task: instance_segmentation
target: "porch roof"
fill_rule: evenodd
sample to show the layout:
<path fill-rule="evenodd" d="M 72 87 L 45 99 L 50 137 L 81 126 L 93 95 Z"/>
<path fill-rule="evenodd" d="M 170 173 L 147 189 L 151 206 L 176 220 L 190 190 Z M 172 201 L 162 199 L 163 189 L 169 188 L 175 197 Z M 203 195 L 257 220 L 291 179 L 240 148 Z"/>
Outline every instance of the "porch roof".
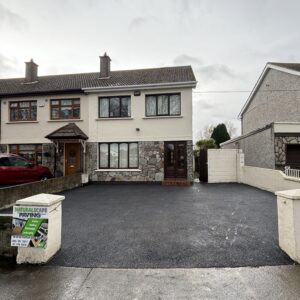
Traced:
<path fill-rule="evenodd" d="M 88 138 L 88 136 L 74 123 L 70 123 L 54 131 L 46 136 L 45 138 L 47 138 L 51 140 L 64 139 L 78 139 L 87 140 Z"/>

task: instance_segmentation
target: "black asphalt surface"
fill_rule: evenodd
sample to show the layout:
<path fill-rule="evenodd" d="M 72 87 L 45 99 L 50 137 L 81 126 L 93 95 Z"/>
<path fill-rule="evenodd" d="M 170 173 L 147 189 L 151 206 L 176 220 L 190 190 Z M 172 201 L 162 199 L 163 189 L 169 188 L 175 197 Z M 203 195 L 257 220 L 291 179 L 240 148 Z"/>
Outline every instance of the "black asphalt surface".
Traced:
<path fill-rule="evenodd" d="M 208 267 L 231 267 L 277 265 L 293 264 L 285 253 L 280 250 L 278 244 L 276 200 L 275 195 L 248 186 L 237 184 L 201 184 L 197 183 L 190 187 L 184 187 L 152 185 L 91 185 L 64 193 L 67 199 L 63 202 L 63 224 L 62 249 L 50 263 L 50 265 L 81 267 L 130 268 L 185 268 Z"/>

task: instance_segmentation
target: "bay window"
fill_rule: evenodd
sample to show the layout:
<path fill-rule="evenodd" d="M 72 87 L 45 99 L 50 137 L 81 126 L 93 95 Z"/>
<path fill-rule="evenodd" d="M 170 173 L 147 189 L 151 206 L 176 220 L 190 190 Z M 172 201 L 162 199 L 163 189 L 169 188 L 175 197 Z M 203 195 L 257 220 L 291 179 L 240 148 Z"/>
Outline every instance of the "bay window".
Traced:
<path fill-rule="evenodd" d="M 121 142 L 123 143 L 99 143 L 99 169 L 128 169 L 132 168 L 134 169 L 138 168 L 138 143 L 134 142 L 130 143 Z"/>
<path fill-rule="evenodd" d="M 160 95 L 146 95 L 146 116 L 177 116 L 181 114 L 181 98 L 180 94 L 162 94 Z"/>

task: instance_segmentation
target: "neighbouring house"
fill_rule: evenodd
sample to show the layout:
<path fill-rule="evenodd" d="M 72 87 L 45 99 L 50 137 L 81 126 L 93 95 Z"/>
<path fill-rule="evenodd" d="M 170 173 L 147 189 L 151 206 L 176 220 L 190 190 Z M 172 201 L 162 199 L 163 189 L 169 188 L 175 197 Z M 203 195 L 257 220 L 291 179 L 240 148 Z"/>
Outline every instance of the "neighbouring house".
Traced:
<path fill-rule="evenodd" d="M 245 154 L 245 165 L 274 169 L 282 169 L 286 166 L 293 168 L 300 168 L 300 64 L 292 63 L 267 63 L 253 90 L 241 111 L 239 116 L 241 120 L 242 130 L 242 135 L 221 144 L 221 148 L 233 148 L 242 149 Z"/>
<path fill-rule="evenodd" d="M 36 163 L 48 166 L 57 176 L 81 172 L 87 173 L 92 181 L 162 181 L 169 178 L 193 179 L 192 111 L 192 90 L 196 85 L 196 80 L 191 66 L 186 66 L 131 70 L 111 71 L 111 58 L 105 53 L 100 59 L 100 71 L 92 73 L 38 76 L 38 65 L 32 61 L 26 63 L 25 78 L 7 79 L 0 80 L 1 122 L 0 152 L 8 152 L 21 155 Z"/>

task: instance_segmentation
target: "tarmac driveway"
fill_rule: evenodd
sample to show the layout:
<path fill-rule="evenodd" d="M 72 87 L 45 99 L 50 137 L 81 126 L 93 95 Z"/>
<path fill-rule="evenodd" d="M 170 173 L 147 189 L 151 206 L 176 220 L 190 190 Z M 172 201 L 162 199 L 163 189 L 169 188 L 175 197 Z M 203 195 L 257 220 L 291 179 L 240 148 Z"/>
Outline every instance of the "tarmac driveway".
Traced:
<path fill-rule="evenodd" d="M 153 185 L 91 185 L 64 193 L 67 199 L 63 202 L 63 234 L 62 249 L 49 264 L 53 265 L 83 267 L 134 268 L 180 268 L 258 266 L 291 264 L 292 262 L 278 247 L 276 199 L 273 194 L 240 184 L 201 184 L 197 183 L 190 187 L 180 187 Z"/>

